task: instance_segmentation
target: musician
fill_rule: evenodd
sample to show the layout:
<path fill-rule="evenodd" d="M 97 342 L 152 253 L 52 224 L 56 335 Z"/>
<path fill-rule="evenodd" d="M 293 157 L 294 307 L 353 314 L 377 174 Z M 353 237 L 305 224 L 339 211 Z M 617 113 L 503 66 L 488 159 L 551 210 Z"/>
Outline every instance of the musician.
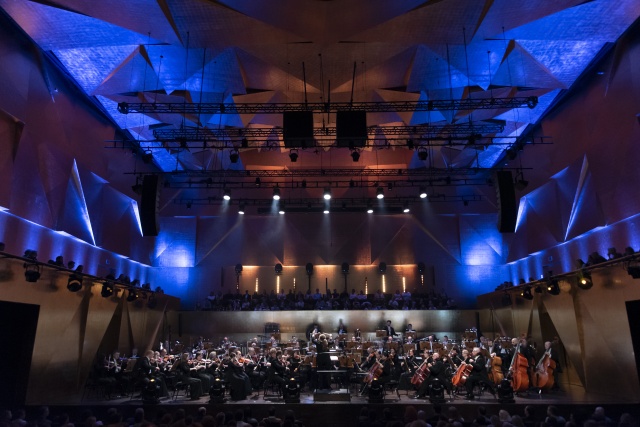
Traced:
<path fill-rule="evenodd" d="M 377 357 L 376 350 L 374 347 L 369 347 L 368 350 L 368 354 L 366 358 L 361 364 L 361 369 L 366 370 L 370 369 L 377 361 Z"/>
<path fill-rule="evenodd" d="M 411 332 L 415 332 L 411 323 L 409 323 L 405 329 L 405 333 Z"/>
<path fill-rule="evenodd" d="M 391 320 L 387 320 L 385 330 L 386 328 L 387 337 L 391 336 L 395 336 L 399 335 L 394 331 L 396 330 L 392 327 L 392 323 Z"/>
<path fill-rule="evenodd" d="M 311 328 L 310 327 L 307 331 L 307 340 L 310 341 L 313 339 L 317 339 L 317 338 L 321 332 L 321 330 L 318 324 L 314 323 Z"/>
<path fill-rule="evenodd" d="M 230 395 L 232 400 L 244 400 L 251 394 L 252 390 L 251 380 L 244 370 L 245 368 L 245 359 L 241 357 L 239 350 L 230 360 L 231 361 L 226 372 L 226 380 L 230 387 Z"/>
<path fill-rule="evenodd" d="M 168 397 L 168 392 L 164 377 L 160 372 L 160 367 L 152 365 L 152 360 L 154 353 L 151 349 L 145 352 L 144 356 L 138 359 L 134 367 L 134 375 L 137 381 L 138 382 L 143 384 L 143 386 L 148 384 L 153 379 L 160 388 L 160 397 Z"/>
<path fill-rule="evenodd" d="M 414 397 L 415 398 L 419 398 L 424 397 L 428 394 L 430 385 L 437 381 L 440 381 L 450 395 L 452 388 L 451 383 L 446 377 L 446 366 L 441 359 L 440 354 L 436 352 L 432 357 L 432 362 L 427 364 L 427 367 L 429 371 L 429 376 L 425 379 Z"/>
<path fill-rule="evenodd" d="M 426 349 L 430 351 L 431 352 L 433 352 L 435 349 L 436 340 L 434 335 L 432 334 L 430 335 L 429 335 L 426 342 L 427 344 Z"/>
<path fill-rule="evenodd" d="M 206 353 L 204 350 L 197 352 L 191 368 L 191 377 L 197 378 L 201 380 L 201 386 L 203 391 L 209 391 L 214 380 L 214 376 L 210 373 L 206 372 L 207 369 L 212 362 L 205 358 Z"/>
<path fill-rule="evenodd" d="M 284 377 L 286 370 L 285 366 L 282 363 L 281 356 L 282 358 L 282 352 L 273 348 L 269 351 L 269 355 L 267 365 L 267 380 L 273 383 L 276 383 L 280 388 L 284 387 L 285 381 Z"/>
<path fill-rule="evenodd" d="M 469 363 L 473 368 L 465 383 L 467 393 L 466 398 L 470 400 L 474 399 L 473 389 L 476 384 L 485 385 L 491 394 L 495 396 L 495 391 L 488 377 L 488 374 L 486 368 L 486 360 L 482 354 L 480 347 L 474 347 L 470 358 Z"/>
<path fill-rule="evenodd" d="M 450 351 L 449 356 L 449 362 L 454 366 L 452 367 L 456 368 L 464 361 L 461 356 L 461 355 L 458 354 L 458 349 L 457 347 L 453 347 Z"/>
<path fill-rule="evenodd" d="M 394 365 L 393 356 L 387 351 L 379 353 L 379 362 L 382 364 L 383 368 L 381 375 L 378 377 L 378 381 L 382 384 L 386 384 L 393 380 L 393 373 Z"/>
<path fill-rule="evenodd" d="M 340 334 L 347 334 L 347 329 L 345 325 L 344 325 L 342 320 L 340 320 L 339 323 L 337 330 L 337 333 Z"/>
<path fill-rule="evenodd" d="M 545 354 L 549 354 L 550 358 L 556 363 L 556 367 L 553 371 L 554 380 L 554 384 L 551 390 L 559 390 L 559 385 L 558 381 L 559 379 L 559 375 L 562 371 L 560 364 L 559 355 L 556 349 L 552 347 L 552 342 L 548 341 L 544 342 Z"/>
<path fill-rule="evenodd" d="M 361 333 L 360 329 L 356 329 L 354 333 L 354 339 L 357 341 L 361 341 Z"/>
<path fill-rule="evenodd" d="M 189 384 L 190 394 L 191 400 L 197 400 L 203 395 L 201 381 L 200 379 L 191 377 L 191 368 L 189 364 L 189 353 L 183 353 L 181 357 L 172 367 L 172 371 L 176 373 L 180 382 L 184 384 Z"/>
<path fill-rule="evenodd" d="M 441 343 L 445 347 L 451 344 L 452 344 L 447 335 L 444 335 L 442 340 Z"/>
<path fill-rule="evenodd" d="M 329 348 L 329 344 L 325 334 L 320 334 L 317 340 L 313 340 L 313 342 L 316 346 L 317 352 L 317 371 L 330 370 L 333 368 L 332 363 L 330 357 Z M 331 378 L 329 373 L 323 373 L 319 375 L 319 389 L 330 389 L 330 380 Z"/>

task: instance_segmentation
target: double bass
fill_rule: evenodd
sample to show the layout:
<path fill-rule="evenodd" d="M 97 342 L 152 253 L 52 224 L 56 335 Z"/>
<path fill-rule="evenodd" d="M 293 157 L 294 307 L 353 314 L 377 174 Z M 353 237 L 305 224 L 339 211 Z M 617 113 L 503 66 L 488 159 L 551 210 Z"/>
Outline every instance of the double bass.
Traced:
<path fill-rule="evenodd" d="M 488 373 L 488 377 L 496 385 L 501 383 L 504 378 L 504 375 L 502 371 L 502 359 L 497 355 L 490 358 Z"/>
<path fill-rule="evenodd" d="M 547 390 L 552 388 L 554 384 L 554 378 L 553 373 L 556 368 L 556 362 L 551 358 L 549 353 L 545 352 L 541 359 L 536 365 L 535 370 L 532 376 L 532 380 L 533 386 L 542 390 Z"/>
<path fill-rule="evenodd" d="M 520 353 L 520 343 L 517 344 L 510 366 L 511 384 L 514 392 L 519 392 L 528 390 L 529 386 L 528 368 L 529 364 L 526 357 Z"/>

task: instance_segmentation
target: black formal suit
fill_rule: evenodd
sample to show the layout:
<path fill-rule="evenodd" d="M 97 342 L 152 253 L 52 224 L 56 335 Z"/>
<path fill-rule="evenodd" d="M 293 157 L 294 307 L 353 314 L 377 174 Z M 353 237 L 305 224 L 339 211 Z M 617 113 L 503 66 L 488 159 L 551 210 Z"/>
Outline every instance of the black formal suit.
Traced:
<path fill-rule="evenodd" d="M 331 362 L 328 344 L 326 341 L 317 340 L 313 340 L 313 342 L 316 346 L 317 352 L 317 370 L 323 371 L 332 369 L 332 362 Z M 331 373 L 322 373 L 318 375 L 319 379 L 319 389 L 329 389 L 330 385 Z"/>
<path fill-rule="evenodd" d="M 200 379 L 191 377 L 191 370 L 189 364 L 181 360 L 175 364 L 173 368 L 175 371 L 180 381 L 184 384 L 189 384 L 190 391 L 190 395 L 192 400 L 198 399 L 203 394 L 201 381 Z"/>
<path fill-rule="evenodd" d="M 281 361 L 276 358 L 270 358 L 269 361 L 270 365 L 267 371 L 267 380 L 278 384 L 282 387 L 285 383 L 284 376 L 286 371 L 286 367 L 282 363 Z"/>
<path fill-rule="evenodd" d="M 168 396 L 168 392 L 166 384 L 164 380 L 164 376 L 158 372 L 156 372 L 156 367 L 151 364 L 149 358 L 145 356 L 137 359 L 133 370 L 135 379 L 136 381 L 145 385 L 149 383 L 152 378 L 160 387 L 160 396 L 164 397 Z"/>
<path fill-rule="evenodd" d="M 478 354 L 475 358 L 471 358 L 468 362 L 472 367 L 472 371 L 466 381 L 465 385 L 467 392 L 468 397 L 473 397 L 473 389 L 475 385 L 479 384 L 483 384 L 489 389 L 492 394 L 496 394 L 490 381 L 488 375 L 486 368 L 486 359 L 482 354 Z"/>
<path fill-rule="evenodd" d="M 425 396 L 428 394 L 429 386 L 436 381 L 440 381 L 445 388 L 450 391 L 451 389 L 451 385 L 446 377 L 446 366 L 441 359 L 437 359 L 432 365 L 432 366 L 428 368 L 429 372 L 429 376 L 422 384 L 417 392 L 417 396 Z"/>
<path fill-rule="evenodd" d="M 386 332 L 387 332 L 387 336 L 395 336 L 399 335 L 395 332 L 395 329 L 391 326 L 385 326 Z"/>

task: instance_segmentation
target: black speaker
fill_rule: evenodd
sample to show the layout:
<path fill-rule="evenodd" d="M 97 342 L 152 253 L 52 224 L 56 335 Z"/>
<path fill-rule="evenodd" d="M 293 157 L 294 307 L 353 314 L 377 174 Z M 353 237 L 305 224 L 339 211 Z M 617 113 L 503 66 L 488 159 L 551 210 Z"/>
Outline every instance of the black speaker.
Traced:
<path fill-rule="evenodd" d="M 502 233 L 513 233 L 515 230 L 517 215 L 517 208 L 513 177 L 511 171 L 496 171 L 496 187 L 498 210 L 498 230 Z"/>
<path fill-rule="evenodd" d="M 160 189 L 160 177 L 157 175 L 145 175 L 143 179 L 140 209 L 140 219 L 142 228 L 143 236 L 157 236 L 159 231 L 159 211 Z"/>
<path fill-rule="evenodd" d="M 285 148 L 304 148 L 314 146 L 313 129 L 313 111 L 296 111 L 294 112 L 283 112 L 283 137 Z"/>
<path fill-rule="evenodd" d="M 336 135 L 337 139 L 336 144 L 339 147 L 353 148 L 366 146 L 367 132 L 366 111 L 337 111 L 336 116 Z"/>

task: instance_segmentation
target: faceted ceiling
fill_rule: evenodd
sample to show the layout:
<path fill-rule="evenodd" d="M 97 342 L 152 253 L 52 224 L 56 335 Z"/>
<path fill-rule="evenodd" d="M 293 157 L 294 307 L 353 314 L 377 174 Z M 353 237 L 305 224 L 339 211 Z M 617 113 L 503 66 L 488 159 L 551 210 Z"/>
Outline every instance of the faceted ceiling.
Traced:
<path fill-rule="evenodd" d="M 109 0 L 94 2 L 78 0 L 0 0 L 0 5 L 41 48 L 52 55 L 90 97 L 94 97 L 117 124 L 128 131 L 135 142 L 152 149 L 154 163 L 161 171 L 332 168 L 384 168 L 395 169 L 495 167 L 505 155 L 507 137 L 519 137 L 529 125 L 536 122 L 562 91 L 568 89 L 608 43 L 614 42 L 640 16 L 640 3 L 636 0 L 407 0 L 399 1 L 377 0 Z M 538 102 L 533 108 L 457 109 L 368 113 L 369 140 L 358 162 L 353 162 L 347 149 L 333 149 L 331 142 L 298 152 L 297 162 L 293 163 L 281 141 L 282 114 L 222 114 L 206 112 L 198 114 L 120 114 L 117 103 L 262 103 L 422 101 L 490 99 L 537 96 Z M 389 126 L 421 126 L 438 131 L 466 126 L 494 126 L 481 148 L 472 144 L 428 147 L 428 157 L 419 156 L 420 134 L 414 147 L 389 136 Z M 246 128 L 265 129 L 264 143 L 241 149 L 238 163 L 230 163 L 229 150 L 202 146 L 198 149 L 158 142 L 153 131 L 196 129 L 239 147 L 234 130 Z M 335 127 L 335 114 L 315 113 L 314 127 Z"/>

